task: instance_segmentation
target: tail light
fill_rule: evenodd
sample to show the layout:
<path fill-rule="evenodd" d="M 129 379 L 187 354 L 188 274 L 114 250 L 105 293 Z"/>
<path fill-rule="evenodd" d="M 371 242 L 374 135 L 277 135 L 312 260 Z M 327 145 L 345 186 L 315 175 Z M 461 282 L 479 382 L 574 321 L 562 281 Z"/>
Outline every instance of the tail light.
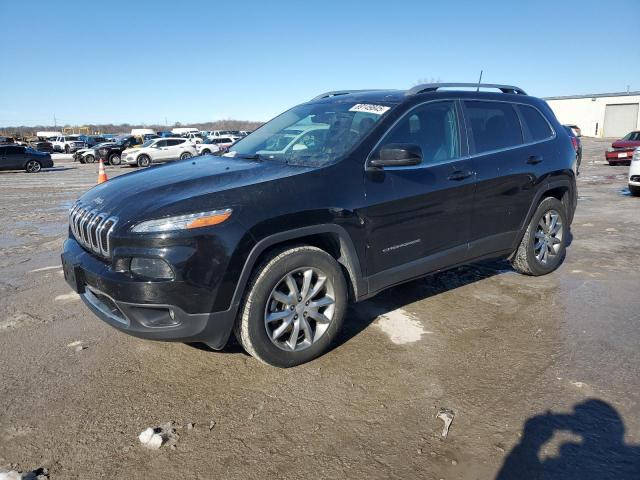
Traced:
<path fill-rule="evenodd" d="M 572 144 L 575 151 L 577 152 L 578 150 L 578 142 L 577 138 L 572 136 L 571 139 Z"/>

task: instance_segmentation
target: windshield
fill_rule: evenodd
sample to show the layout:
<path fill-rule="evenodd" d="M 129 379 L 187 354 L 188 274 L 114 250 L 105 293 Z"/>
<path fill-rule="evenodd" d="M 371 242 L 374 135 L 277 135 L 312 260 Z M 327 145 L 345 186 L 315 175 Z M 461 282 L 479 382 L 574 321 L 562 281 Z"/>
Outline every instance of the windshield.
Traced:
<path fill-rule="evenodd" d="M 139 147 L 143 148 L 148 147 L 155 143 L 156 139 L 151 139 L 146 141 Z"/>
<path fill-rule="evenodd" d="M 626 141 L 635 141 L 640 140 L 640 132 L 631 132 L 621 139 L 623 140 Z"/>
<path fill-rule="evenodd" d="M 335 162 L 351 150 L 373 127 L 386 113 L 392 107 L 385 105 L 342 103 L 320 103 L 299 105 L 275 118 L 254 132 L 238 141 L 225 156 L 258 156 L 291 164 L 321 166 Z"/>

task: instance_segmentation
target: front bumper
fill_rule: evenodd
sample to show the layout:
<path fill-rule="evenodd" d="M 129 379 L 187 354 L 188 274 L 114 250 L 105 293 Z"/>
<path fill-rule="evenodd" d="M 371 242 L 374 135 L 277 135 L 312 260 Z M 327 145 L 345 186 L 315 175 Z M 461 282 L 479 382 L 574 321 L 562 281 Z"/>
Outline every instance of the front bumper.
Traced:
<path fill-rule="evenodd" d="M 172 303 L 162 303 L 161 298 L 171 298 L 162 293 L 173 288 L 172 282 L 149 282 L 141 280 L 135 280 L 123 273 L 115 272 L 105 263 L 86 251 L 71 237 L 65 241 L 62 256 L 62 264 L 66 281 L 81 297 L 90 310 L 109 325 L 134 336 L 155 340 L 189 342 L 204 342 L 212 348 L 221 349 L 226 344 L 235 320 L 235 309 L 217 312 L 190 313 Z M 154 303 L 135 301 L 137 299 L 155 298 L 159 301 Z M 185 289 L 183 284 L 174 288 Z"/>

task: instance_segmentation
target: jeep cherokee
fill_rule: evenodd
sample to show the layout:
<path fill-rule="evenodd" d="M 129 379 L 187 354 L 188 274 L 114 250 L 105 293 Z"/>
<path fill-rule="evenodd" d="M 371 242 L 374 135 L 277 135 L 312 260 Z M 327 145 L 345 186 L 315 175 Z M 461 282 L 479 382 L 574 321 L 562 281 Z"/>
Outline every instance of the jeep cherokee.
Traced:
<path fill-rule="evenodd" d="M 519 273 L 542 276 L 556 269 L 563 259 L 576 203 L 576 156 L 571 141 L 546 103 L 513 86 L 454 84 L 426 84 L 405 91 L 381 90 L 328 92 L 287 111 L 239 141 L 223 157 L 197 157 L 118 177 L 85 192 L 70 210 L 70 226 L 62 257 L 66 280 L 95 314 L 121 331 L 144 338 L 185 342 L 200 341 L 222 350 L 232 331 L 249 354 L 273 366 L 289 367 L 311 360 L 327 350 L 342 326 L 348 301 L 362 301 L 389 287 L 448 268 L 488 258 L 507 258 Z"/>

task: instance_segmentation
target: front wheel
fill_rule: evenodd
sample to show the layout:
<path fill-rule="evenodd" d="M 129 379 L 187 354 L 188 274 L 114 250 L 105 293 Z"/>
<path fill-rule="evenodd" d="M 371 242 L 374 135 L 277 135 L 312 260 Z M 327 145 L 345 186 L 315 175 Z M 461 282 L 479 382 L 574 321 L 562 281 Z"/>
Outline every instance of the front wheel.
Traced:
<path fill-rule="evenodd" d="M 64 150 L 65 154 L 69 154 L 70 149 L 68 145 L 65 145 Z"/>
<path fill-rule="evenodd" d="M 188 152 L 185 152 L 181 154 L 180 157 L 181 160 L 187 159 L 192 157 L 192 154 Z"/>
<path fill-rule="evenodd" d="M 84 157 L 84 163 L 91 164 L 95 162 L 95 158 L 94 156 L 89 154 Z M 82 159 L 81 160 L 82 162 Z"/>
<path fill-rule="evenodd" d="M 40 171 L 42 167 L 41 166 L 40 162 L 39 162 L 35 160 L 32 160 L 28 161 L 25 167 L 26 172 L 29 173 L 36 173 Z"/>
<path fill-rule="evenodd" d="M 340 266 L 334 258 L 321 249 L 310 246 L 300 246 L 277 251 L 266 258 L 255 270 L 247 290 L 234 330 L 236 337 L 248 353 L 264 363 L 283 368 L 295 366 L 309 361 L 321 355 L 328 349 L 340 330 L 347 305 L 347 286 Z"/>
<path fill-rule="evenodd" d="M 516 252 L 511 262 L 514 269 L 523 274 L 537 276 L 548 274 L 557 268 L 563 261 L 566 251 L 566 243 L 569 225 L 564 205 L 556 198 L 548 197 L 541 202 L 536 210 Z"/>
<path fill-rule="evenodd" d="M 120 165 L 121 161 L 121 156 L 118 154 L 112 154 L 109 158 L 109 162 L 110 164 L 115 166 Z"/>

